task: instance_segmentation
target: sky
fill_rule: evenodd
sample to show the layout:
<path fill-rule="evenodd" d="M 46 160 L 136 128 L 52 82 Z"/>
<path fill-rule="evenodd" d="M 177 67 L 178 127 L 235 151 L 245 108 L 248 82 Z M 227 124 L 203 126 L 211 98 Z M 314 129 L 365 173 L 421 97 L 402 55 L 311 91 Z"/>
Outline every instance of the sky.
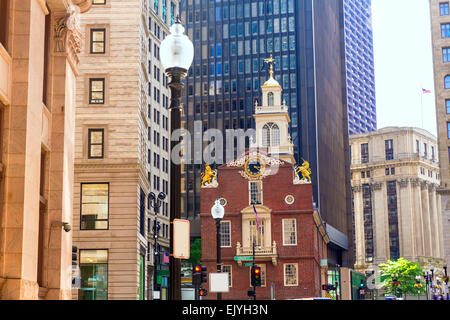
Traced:
<path fill-rule="evenodd" d="M 390 126 L 410 126 L 423 128 L 437 136 L 433 70 L 429 4 L 428 0 L 372 0 L 372 22 L 374 35 L 375 75 L 377 106 L 377 115 L 378 129 Z M 421 88 L 431 90 L 432 94 L 421 95 Z"/>

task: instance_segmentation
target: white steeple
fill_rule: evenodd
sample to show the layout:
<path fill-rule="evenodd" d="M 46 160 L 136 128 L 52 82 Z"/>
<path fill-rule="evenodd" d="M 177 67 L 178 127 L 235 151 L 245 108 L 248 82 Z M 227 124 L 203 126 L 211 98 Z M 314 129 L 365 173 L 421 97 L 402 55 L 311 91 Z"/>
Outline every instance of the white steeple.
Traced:
<path fill-rule="evenodd" d="M 270 78 L 261 86 L 262 90 L 262 106 L 256 104 L 254 117 L 256 125 L 256 146 L 262 148 L 267 148 L 269 154 L 287 162 L 295 163 L 293 148 L 289 131 L 290 116 L 285 101 L 282 102 L 282 88 L 278 82 L 273 78 L 273 65 L 275 61 L 271 55 L 269 59 L 263 60 L 270 65 Z"/>

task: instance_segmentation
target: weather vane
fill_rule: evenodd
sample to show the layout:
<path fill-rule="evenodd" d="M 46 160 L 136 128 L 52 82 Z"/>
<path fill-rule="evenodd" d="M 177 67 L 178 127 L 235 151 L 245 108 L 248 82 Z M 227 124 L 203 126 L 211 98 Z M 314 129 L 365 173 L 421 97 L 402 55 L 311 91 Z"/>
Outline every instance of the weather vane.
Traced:
<path fill-rule="evenodd" d="M 273 57 L 271 53 L 270 58 L 268 58 L 264 59 L 264 63 L 266 63 L 270 65 L 270 77 L 273 77 L 273 73 L 274 73 L 273 69 L 273 65 L 276 64 L 276 60 Z"/>

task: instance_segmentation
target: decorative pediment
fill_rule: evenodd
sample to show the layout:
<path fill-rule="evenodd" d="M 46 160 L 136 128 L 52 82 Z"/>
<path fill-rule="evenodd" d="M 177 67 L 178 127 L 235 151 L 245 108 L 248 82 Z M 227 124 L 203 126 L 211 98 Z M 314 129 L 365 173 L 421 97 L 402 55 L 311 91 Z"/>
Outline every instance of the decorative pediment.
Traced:
<path fill-rule="evenodd" d="M 272 157 L 262 153 L 255 151 L 253 151 L 227 164 L 227 167 L 241 167 L 244 169 L 239 172 L 242 177 L 250 181 L 261 180 L 270 175 L 276 174 L 279 167 L 285 165 L 286 163 L 278 158 Z"/>

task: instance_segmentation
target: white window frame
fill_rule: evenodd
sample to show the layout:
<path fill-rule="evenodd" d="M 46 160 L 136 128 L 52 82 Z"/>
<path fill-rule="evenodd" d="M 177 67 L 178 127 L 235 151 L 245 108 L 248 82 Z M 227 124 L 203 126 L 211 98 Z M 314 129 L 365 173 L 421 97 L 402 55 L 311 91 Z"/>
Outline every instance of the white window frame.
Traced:
<path fill-rule="evenodd" d="M 223 272 L 227 272 L 229 275 L 229 286 L 230 288 L 234 287 L 232 285 L 232 265 L 222 265 L 222 267 L 221 271 Z M 229 268 L 229 271 L 224 271 L 224 268 Z"/>
<path fill-rule="evenodd" d="M 291 219 L 283 219 L 282 221 L 283 239 L 283 246 L 297 246 L 297 219 L 293 218 L 289 218 Z M 286 235 L 287 229 L 286 231 L 287 223 L 291 224 L 290 223 L 293 221 L 294 221 L 294 225 L 295 243 L 290 243 L 287 238 L 287 233 Z M 290 230 L 289 233 L 291 232 Z"/>
<path fill-rule="evenodd" d="M 251 190 L 252 183 L 257 183 L 255 184 L 259 185 L 260 201 L 261 202 L 260 204 L 261 206 L 264 202 L 263 201 L 263 185 L 262 181 L 249 181 L 248 187 L 249 195 L 249 205 L 252 205 L 252 188 Z M 254 204 L 257 205 L 259 204 Z"/>
<path fill-rule="evenodd" d="M 220 238 L 221 244 L 220 242 L 221 248 L 230 248 L 232 247 L 231 230 L 231 221 L 229 220 L 224 220 L 222 221 L 221 222 L 221 234 Z M 222 228 L 222 224 L 228 224 L 229 226 L 228 233 L 227 233 L 229 237 L 229 245 L 223 245 L 223 240 L 222 235 L 223 237 Z"/>
<path fill-rule="evenodd" d="M 284 271 L 284 286 L 289 287 L 294 287 L 299 286 L 298 269 L 298 264 L 296 263 L 287 263 L 286 265 L 285 263 L 283 267 Z M 295 277 L 296 283 L 294 284 L 287 284 L 287 267 L 290 266 L 295 266 L 296 271 L 295 273 Z"/>

